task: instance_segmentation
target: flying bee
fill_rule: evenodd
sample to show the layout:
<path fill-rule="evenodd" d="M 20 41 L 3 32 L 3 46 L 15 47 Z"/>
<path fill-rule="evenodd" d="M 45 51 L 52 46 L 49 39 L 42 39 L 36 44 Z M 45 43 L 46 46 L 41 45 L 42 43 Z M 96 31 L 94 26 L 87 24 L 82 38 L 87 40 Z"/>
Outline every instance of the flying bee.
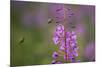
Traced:
<path fill-rule="evenodd" d="M 48 19 L 48 24 L 51 23 L 52 23 L 53 19 Z"/>
<path fill-rule="evenodd" d="M 48 24 L 49 24 L 53 22 L 53 19 L 48 19 Z M 55 23 L 60 23 L 60 21 L 56 21 Z"/>
<path fill-rule="evenodd" d="M 26 38 L 22 37 L 19 39 L 19 44 L 23 43 L 25 39 Z"/>

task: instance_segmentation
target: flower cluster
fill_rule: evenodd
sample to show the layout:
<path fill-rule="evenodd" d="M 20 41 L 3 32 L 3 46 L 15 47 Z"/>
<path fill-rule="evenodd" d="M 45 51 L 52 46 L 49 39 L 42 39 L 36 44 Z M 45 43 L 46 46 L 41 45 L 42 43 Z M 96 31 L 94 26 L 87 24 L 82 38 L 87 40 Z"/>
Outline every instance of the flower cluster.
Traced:
<path fill-rule="evenodd" d="M 62 24 L 58 24 L 54 33 L 53 40 L 54 44 L 58 46 L 59 48 L 59 50 L 53 53 L 52 57 L 53 57 L 52 65 L 53 64 L 57 63 L 70 62 L 77 62 L 76 57 L 78 57 L 78 50 L 77 41 L 77 37 L 74 31 L 65 31 L 64 26 Z M 63 56 L 64 61 L 63 59 L 63 61 L 58 58 L 62 57 Z"/>

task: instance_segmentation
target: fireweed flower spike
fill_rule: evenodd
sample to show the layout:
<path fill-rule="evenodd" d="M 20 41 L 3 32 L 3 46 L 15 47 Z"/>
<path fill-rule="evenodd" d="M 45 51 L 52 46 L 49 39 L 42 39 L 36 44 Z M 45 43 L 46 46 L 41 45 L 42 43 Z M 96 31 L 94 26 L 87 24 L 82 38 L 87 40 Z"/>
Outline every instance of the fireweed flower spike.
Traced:
<path fill-rule="evenodd" d="M 54 44 L 59 47 L 58 53 L 57 51 L 53 53 L 52 57 L 53 57 L 52 65 L 53 64 L 61 63 L 68 62 L 78 62 L 76 59 L 77 56 L 78 58 L 78 50 L 77 41 L 77 37 L 74 31 L 65 31 L 64 26 L 62 24 L 58 24 L 56 28 L 54 33 L 53 40 Z M 58 58 L 63 57 L 63 60 Z"/>

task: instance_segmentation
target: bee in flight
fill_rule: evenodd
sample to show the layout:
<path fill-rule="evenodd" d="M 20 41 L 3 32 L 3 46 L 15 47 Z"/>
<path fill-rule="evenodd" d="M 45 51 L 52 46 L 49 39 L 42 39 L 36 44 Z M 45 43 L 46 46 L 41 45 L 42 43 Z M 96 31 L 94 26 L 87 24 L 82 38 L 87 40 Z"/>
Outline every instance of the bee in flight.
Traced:
<path fill-rule="evenodd" d="M 22 37 L 19 39 L 19 44 L 23 43 L 25 39 L 26 38 Z"/>
<path fill-rule="evenodd" d="M 52 23 L 53 21 L 53 19 L 48 19 L 48 24 Z M 54 22 L 57 23 L 59 23 L 59 21 Z"/>
<path fill-rule="evenodd" d="M 48 19 L 48 24 L 51 23 L 52 23 L 53 19 L 49 18 L 51 19 Z"/>

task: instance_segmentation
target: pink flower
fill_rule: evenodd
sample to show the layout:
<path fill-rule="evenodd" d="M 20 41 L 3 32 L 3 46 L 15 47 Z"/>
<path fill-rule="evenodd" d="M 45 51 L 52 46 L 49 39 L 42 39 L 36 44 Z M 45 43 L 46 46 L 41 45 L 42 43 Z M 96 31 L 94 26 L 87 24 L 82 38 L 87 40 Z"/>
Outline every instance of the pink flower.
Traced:
<path fill-rule="evenodd" d="M 60 24 L 59 25 L 58 24 L 54 33 L 53 40 L 54 44 L 60 46 L 59 47 L 59 51 L 65 54 L 63 54 L 64 58 L 63 56 L 64 60 L 72 62 L 77 62 L 76 57 L 78 57 L 78 52 L 77 41 L 77 37 L 74 31 L 66 31 L 64 30 L 64 26 Z M 56 52 L 54 52 L 52 56 L 54 60 L 57 58 L 58 58 L 58 53 Z M 59 62 L 58 60 L 56 63 Z M 59 44 L 60 45 L 58 45 L 58 44 Z M 61 54 L 60 53 L 60 55 L 61 55 Z"/>

